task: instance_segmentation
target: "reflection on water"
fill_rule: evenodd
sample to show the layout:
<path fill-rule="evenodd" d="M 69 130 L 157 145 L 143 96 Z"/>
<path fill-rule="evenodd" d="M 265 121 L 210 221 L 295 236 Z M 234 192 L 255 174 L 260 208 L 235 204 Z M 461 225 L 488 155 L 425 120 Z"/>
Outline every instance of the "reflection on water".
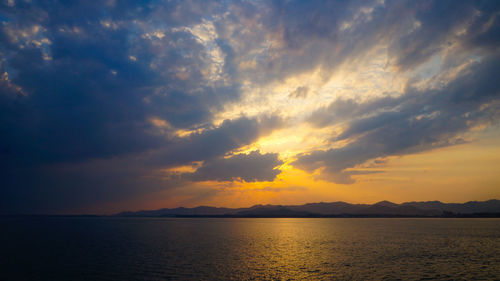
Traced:
<path fill-rule="evenodd" d="M 500 219 L 294 219 L 208 218 L 159 219 L 137 218 L 1 218 L 0 251 L 0 280 L 226 280 L 399 280 L 494 280 L 500 278 Z"/>

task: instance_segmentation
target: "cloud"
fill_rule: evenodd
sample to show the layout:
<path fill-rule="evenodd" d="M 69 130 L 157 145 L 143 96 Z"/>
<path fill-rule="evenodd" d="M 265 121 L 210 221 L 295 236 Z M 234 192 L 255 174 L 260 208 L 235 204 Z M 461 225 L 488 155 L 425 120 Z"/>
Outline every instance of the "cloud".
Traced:
<path fill-rule="evenodd" d="M 342 123 L 347 128 L 339 134 L 331 137 L 330 142 L 348 141 L 344 146 L 327 150 L 318 150 L 300 155 L 292 165 L 307 171 L 321 170 L 323 177 L 338 183 L 353 183 L 352 172 L 345 169 L 354 167 L 374 158 L 415 153 L 465 142 L 460 136 L 476 126 L 490 123 L 500 117 L 497 100 L 500 94 L 500 84 L 494 77 L 500 70 L 500 56 L 492 56 L 465 69 L 453 80 L 439 89 L 419 90 L 409 87 L 405 93 L 398 97 L 384 97 L 362 102 L 339 100 L 313 113 L 309 121 L 316 126 L 326 126 Z"/>
<path fill-rule="evenodd" d="M 240 96 L 239 84 L 223 77 L 214 77 L 211 73 L 214 66 L 225 62 L 215 61 L 210 49 L 188 27 L 201 23 L 222 7 L 216 2 L 149 3 L 121 2 L 111 5 L 94 2 L 78 1 L 67 4 L 16 2 L 14 7 L 1 6 L 0 49 L 2 79 L 0 83 L 0 165 L 3 181 L 2 196 L 12 209 L 31 208 L 28 203 L 20 205 L 20 201 L 36 201 L 37 196 L 48 204 L 31 202 L 34 206 L 56 206 L 59 200 L 79 205 L 84 204 L 79 198 L 89 197 L 87 204 L 106 198 L 134 195 L 132 182 L 145 184 L 142 192 L 150 192 L 154 186 L 166 188 L 172 184 L 159 181 L 143 181 L 150 173 L 147 169 L 156 170 L 179 163 L 216 158 L 242 145 L 246 145 L 274 128 L 277 118 L 271 118 L 227 120 L 217 129 L 212 123 L 213 114 L 222 108 L 224 104 L 238 100 Z M 99 171 L 88 166 L 95 161 L 118 162 L 117 167 L 123 167 L 123 174 L 103 164 Z M 204 128 L 204 132 L 184 139 L 175 136 L 176 130 L 190 130 Z M 168 124 L 160 129 L 151 122 L 153 117 Z M 50 190 L 56 190 L 63 195 L 68 185 L 68 196 L 49 196 Z M 79 165 L 86 168 L 69 170 L 64 167 Z M 87 179 L 71 185 L 71 179 Z M 136 170 L 132 173 L 126 169 L 127 164 Z M 38 177 L 39 181 L 21 179 Z M 78 198 L 68 199 L 72 195 Z"/>
<path fill-rule="evenodd" d="M 340 133 L 330 135 L 325 141 L 336 149 L 310 151 L 300 155 L 294 165 L 308 171 L 319 169 L 331 180 L 347 183 L 352 182 L 351 175 L 363 172 L 349 169 L 370 159 L 392 155 L 402 155 L 462 142 L 461 135 L 474 127 L 498 120 L 498 95 L 497 86 L 500 4 L 496 1 L 428 1 L 424 2 L 388 1 L 156 1 L 73 1 L 69 3 L 27 1 L 3 2 L 0 6 L 0 193 L 2 211 L 60 210 L 138 196 L 184 184 L 162 174 L 165 169 L 196 163 L 204 163 L 191 177 L 201 179 L 254 181 L 274 178 L 280 170 L 272 169 L 282 161 L 276 154 L 231 155 L 238 149 L 252 144 L 276 130 L 302 122 L 301 117 L 294 116 L 285 122 L 279 114 L 290 109 L 271 104 L 273 114 L 259 115 L 251 108 L 227 117 L 224 113 L 230 107 L 236 108 L 249 91 L 258 102 L 278 93 L 267 91 L 266 85 L 276 86 L 300 74 L 317 73 L 325 82 L 337 71 L 363 64 L 381 49 L 387 56 L 386 69 L 394 69 L 396 75 L 412 75 L 436 56 L 442 58 L 439 77 L 461 72 L 453 81 L 435 79 L 433 87 L 409 86 L 400 97 L 394 94 L 374 99 L 341 98 L 317 110 L 309 92 L 318 93 L 317 87 L 301 80 L 283 92 L 287 104 L 306 105 L 314 111 L 307 121 L 315 130 L 336 125 L 345 129 Z M 230 169 L 231 173 L 221 171 L 232 160 L 238 169 Z M 246 169 L 236 163 L 247 163 L 252 168 Z"/>
<path fill-rule="evenodd" d="M 237 154 L 227 158 L 220 158 L 212 160 L 206 162 L 193 173 L 184 174 L 183 177 L 193 181 L 206 181 L 210 180 L 219 181 L 227 181 L 242 180 L 247 182 L 264 181 L 273 181 L 280 172 L 276 167 L 283 164 L 284 162 L 278 159 L 278 153 L 272 153 L 262 154 L 258 151 L 254 151 L 247 154 Z"/>
<path fill-rule="evenodd" d="M 275 187 L 265 186 L 267 187 L 260 188 L 256 188 L 248 190 L 243 190 L 243 192 L 248 191 L 255 191 L 272 192 L 276 192 L 303 191 L 307 190 L 307 188 L 302 186 L 297 186 L 279 187 Z"/>
<path fill-rule="evenodd" d="M 177 179 L 164 180 L 165 175 L 156 169 L 144 164 L 136 157 L 129 155 L 123 157 L 91 160 L 82 162 L 65 163 L 25 167 L 21 169 L 17 167 L 3 167 L 2 174 L 2 184 L 0 200 L 0 213 L 39 213 L 43 214 L 69 212 L 96 212 L 99 208 L 101 212 L 106 212 L 105 204 L 127 201 L 131 198 L 138 201 L 145 195 L 183 185 Z"/>
<path fill-rule="evenodd" d="M 309 90 L 310 89 L 306 86 L 299 86 L 301 87 L 297 87 L 296 90 L 295 90 L 289 94 L 289 97 L 294 98 L 306 98 L 308 94 Z"/>
<path fill-rule="evenodd" d="M 349 170 L 347 171 L 343 170 L 339 172 L 334 169 L 330 169 L 326 168 L 326 169 L 322 171 L 320 175 L 315 178 L 320 179 L 332 182 L 339 184 L 352 184 L 356 182 L 352 177 L 352 176 L 359 175 L 365 175 L 383 173 L 383 171 L 375 171 L 353 170 Z"/>
<path fill-rule="evenodd" d="M 260 119 L 243 117 L 235 120 L 226 120 L 218 127 L 205 129 L 202 133 L 195 133 L 187 137 L 164 139 L 160 147 L 144 152 L 129 153 L 119 156 L 91 160 L 56 163 L 49 163 L 42 165 L 26 165 L 21 166 L 17 163 L 8 162 L 3 159 L 2 176 L 3 187 L 0 200 L 0 212 L 24 212 L 35 213 L 71 211 L 77 211 L 111 202 L 125 201 L 131 198 L 138 200 L 144 195 L 169 189 L 183 187 L 190 181 L 200 180 L 204 177 L 209 181 L 207 171 L 217 171 L 217 165 L 230 165 L 229 173 L 224 175 L 222 171 L 210 180 L 224 181 L 241 180 L 249 181 L 272 180 L 280 171 L 274 168 L 282 163 L 275 154 L 251 154 L 247 156 L 231 156 L 232 162 L 226 163 L 223 156 L 240 147 L 251 143 L 281 126 L 283 121 L 278 116 L 264 116 Z M 203 166 L 191 177 L 170 177 L 162 170 L 165 168 L 191 164 L 198 161 L 204 161 Z"/>
<path fill-rule="evenodd" d="M 265 84 L 317 70 L 326 80 L 337 70 L 364 62 L 372 57 L 374 49 L 383 48 L 387 55 L 387 65 L 395 68 L 401 72 L 412 71 L 435 56 L 452 49 L 447 55 L 447 59 L 453 60 L 459 57 L 459 53 L 475 51 L 495 51 L 498 41 L 498 16 L 499 4 L 487 1 L 464 1 L 458 2 L 438 1 L 417 2 L 411 1 L 314 1 L 261 2 L 257 1 L 229 5 L 227 14 L 214 21 L 220 42 L 224 42 L 226 55 L 232 59 L 226 61 L 231 67 L 233 77 Z M 241 64 L 247 65 L 247 62 L 255 62 L 254 67 L 238 68 Z"/>
<path fill-rule="evenodd" d="M 403 70 L 409 70 L 429 60 L 434 55 L 454 44 L 461 46 L 460 48 L 467 50 L 479 47 L 490 50 L 493 45 L 498 44 L 498 37 L 494 35 L 498 33 L 498 12 L 500 5 L 497 3 L 485 1 L 485 2 L 464 1 L 457 3 L 451 3 L 444 1 L 430 1 L 419 3 L 415 2 L 407 8 L 411 8 L 411 15 L 414 20 L 414 27 L 411 32 L 401 35 L 397 40 L 393 40 L 390 47 L 390 51 L 393 55 L 392 60 L 393 64 Z M 455 52 L 451 57 L 457 56 Z"/>
<path fill-rule="evenodd" d="M 8 74 L 9 84 L 25 94 L 15 98 L 2 94 L 0 120 L 4 134 L 9 136 L 0 141 L 1 151 L 8 151 L 12 156 L 12 161 L 38 162 L 81 161 L 94 158 L 109 157 L 144 151 L 163 146 L 163 137 L 155 134 L 149 120 L 151 116 L 157 116 L 165 120 L 175 128 L 190 128 L 208 124 L 213 112 L 224 103 L 239 98 L 238 86 L 231 83 L 219 86 L 209 85 L 208 80 L 202 73 L 211 67 L 212 61 L 205 48 L 191 32 L 175 28 L 180 25 L 194 24 L 202 20 L 213 4 L 184 3 L 177 5 L 166 4 L 156 9 L 150 6 L 123 2 L 114 6 L 104 6 L 98 3 L 73 2 L 67 5 L 35 3 L 29 4 L 23 2 L 4 10 L 3 24 L 0 31 L 2 58 L 2 69 Z"/>
<path fill-rule="evenodd" d="M 263 116 L 260 118 L 250 118 L 243 116 L 234 120 L 224 120 L 219 127 L 211 128 L 205 130 L 200 133 L 195 133 L 183 138 L 176 138 L 172 139 L 168 146 L 158 151 L 150 160 L 154 165 L 170 166 L 181 165 L 196 161 L 205 161 L 220 157 L 233 150 L 252 143 L 262 136 L 269 134 L 274 130 L 284 125 L 283 120 L 278 116 Z"/>

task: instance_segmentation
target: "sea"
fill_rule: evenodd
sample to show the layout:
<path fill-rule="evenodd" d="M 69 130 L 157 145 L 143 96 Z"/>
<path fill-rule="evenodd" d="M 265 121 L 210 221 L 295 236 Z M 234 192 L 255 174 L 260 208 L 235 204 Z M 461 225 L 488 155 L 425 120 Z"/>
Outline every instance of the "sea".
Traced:
<path fill-rule="evenodd" d="M 500 280 L 500 219 L 449 218 L 128 218 L 106 217 L 0 217 L 0 280 L 207 280 Z"/>

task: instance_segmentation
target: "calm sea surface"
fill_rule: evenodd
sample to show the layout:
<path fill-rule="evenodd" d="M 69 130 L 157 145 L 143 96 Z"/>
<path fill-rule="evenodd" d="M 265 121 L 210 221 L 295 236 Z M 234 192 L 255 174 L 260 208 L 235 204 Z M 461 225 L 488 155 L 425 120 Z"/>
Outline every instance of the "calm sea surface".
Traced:
<path fill-rule="evenodd" d="M 319 219 L 185 218 L 179 219 L 121 218 L 9 218 L 0 218 L 0 280 L 500 280 L 500 219 Z"/>

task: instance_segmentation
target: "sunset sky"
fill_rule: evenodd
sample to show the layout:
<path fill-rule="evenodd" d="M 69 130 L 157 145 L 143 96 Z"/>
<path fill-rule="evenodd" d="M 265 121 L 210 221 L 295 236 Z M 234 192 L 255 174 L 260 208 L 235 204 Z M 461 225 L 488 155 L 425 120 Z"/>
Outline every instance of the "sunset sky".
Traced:
<path fill-rule="evenodd" d="M 338 201 L 369 204 L 386 199 L 395 202 L 436 200 L 454 202 L 500 198 L 500 1 L 112 1 L 56 1 L 0 0 L 0 214 L 24 213 L 47 214 L 97 213 L 106 215 L 117 211 L 200 205 L 242 207 L 258 204 L 296 204 Z"/>

